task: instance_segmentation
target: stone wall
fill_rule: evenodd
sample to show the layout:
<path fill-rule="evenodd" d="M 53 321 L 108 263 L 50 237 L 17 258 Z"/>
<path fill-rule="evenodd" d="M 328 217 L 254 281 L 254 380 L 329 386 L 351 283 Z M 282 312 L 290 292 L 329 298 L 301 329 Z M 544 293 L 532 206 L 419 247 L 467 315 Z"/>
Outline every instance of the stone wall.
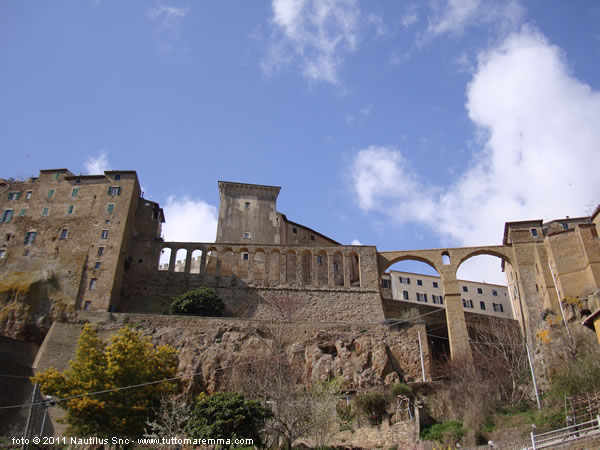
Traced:
<path fill-rule="evenodd" d="M 158 270 L 158 253 L 155 261 L 139 264 L 134 263 L 126 272 L 126 280 L 117 310 L 130 313 L 139 312 L 158 314 L 168 312 L 173 297 L 195 288 L 203 286 L 214 288 L 226 305 L 225 315 L 235 317 L 269 319 L 286 319 L 316 321 L 348 321 L 377 322 L 384 319 L 378 280 L 376 247 L 358 246 L 329 246 L 326 252 L 320 246 L 246 246 L 223 244 L 169 242 L 160 244 L 159 248 L 171 248 L 171 263 L 168 270 Z M 185 272 L 176 272 L 174 263 L 177 250 L 187 249 Z M 196 249 L 202 252 L 199 273 L 192 273 L 191 258 Z M 356 264 L 356 277 L 352 275 L 353 260 Z M 143 258 L 141 254 L 131 257 L 135 261 Z"/>

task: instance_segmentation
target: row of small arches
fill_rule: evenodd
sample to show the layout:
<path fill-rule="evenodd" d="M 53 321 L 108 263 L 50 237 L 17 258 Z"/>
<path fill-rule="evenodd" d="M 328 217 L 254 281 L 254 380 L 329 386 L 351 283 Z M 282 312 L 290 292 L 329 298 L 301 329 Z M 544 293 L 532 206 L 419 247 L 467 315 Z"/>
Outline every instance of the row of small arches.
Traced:
<path fill-rule="evenodd" d="M 242 279 L 263 280 L 321 286 L 343 286 L 348 285 L 354 287 L 360 286 L 360 259 L 357 253 L 353 252 L 345 257 L 340 250 L 330 254 L 323 250 L 314 253 L 308 250 L 300 252 L 290 249 L 283 253 L 278 249 L 274 249 L 269 253 L 259 248 L 250 253 L 247 248 L 242 248 L 235 252 L 229 247 L 225 248 L 220 251 L 213 247 L 207 249 L 205 258 L 201 249 L 193 249 L 188 259 L 188 249 L 182 248 L 177 250 L 173 259 L 171 247 L 165 247 L 161 251 L 158 270 L 217 276 L 235 276 Z M 347 264 L 347 274 L 344 271 Z"/>

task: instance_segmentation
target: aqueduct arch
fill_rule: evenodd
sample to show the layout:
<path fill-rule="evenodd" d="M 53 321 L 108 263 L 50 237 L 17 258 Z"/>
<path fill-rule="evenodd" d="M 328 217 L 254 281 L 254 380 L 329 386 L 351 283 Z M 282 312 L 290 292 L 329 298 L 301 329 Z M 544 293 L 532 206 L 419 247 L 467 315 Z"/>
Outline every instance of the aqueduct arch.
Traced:
<path fill-rule="evenodd" d="M 458 281 L 456 274 L 459 266 L 465 261 L 473 256 L 484 255 L 496 256 L 510 263 L 514 258 L 513 248 L 509 246 L 487 246 L 485 247 L 474 247 L 452 248 L 419 250 L 378 252 L 377 256 L 378 260 L 379 279 L 389 267 L 397 262 L 405 260 L 416 260 L 427 264 L 439 273 L 442 284 L 451 356 L 453 360 L 460 359 L 471 361 L 472 355 Z"/>

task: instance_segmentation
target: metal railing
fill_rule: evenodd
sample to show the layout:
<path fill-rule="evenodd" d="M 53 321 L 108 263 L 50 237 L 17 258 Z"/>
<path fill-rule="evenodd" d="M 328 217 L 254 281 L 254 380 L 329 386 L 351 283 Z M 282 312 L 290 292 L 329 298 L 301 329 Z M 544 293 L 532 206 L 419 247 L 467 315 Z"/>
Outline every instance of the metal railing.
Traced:
<path fill-rule="evenodd" d="M 595 419 L 575 425 L 571 425 L 563 428 L 535 435 L 533 431 L 531 433 L 532 450 L 536 450 L 556 446 L 565 443 L 589 437 L 600 434 L 600 415 L 597 415 Z"/>

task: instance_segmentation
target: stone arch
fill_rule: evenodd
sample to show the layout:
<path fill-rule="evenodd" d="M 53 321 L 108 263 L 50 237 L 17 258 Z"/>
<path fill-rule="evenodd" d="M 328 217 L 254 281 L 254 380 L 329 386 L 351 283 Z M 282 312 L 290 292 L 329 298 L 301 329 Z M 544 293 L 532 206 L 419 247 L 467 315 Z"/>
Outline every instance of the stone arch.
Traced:
<path fill-rule="evenodd" d="M 387 271 L 390 267 L 398 262 L 409 260 L 413 260 L 417 261 L 422 262 L 432 267 L 437 273 L 441 275 L 441 272 L 436 265 L 436 264 L 426 257 L 413 253 L 405 254 L 394 258 L 385 264 L 381 271 L 382 274 Z"/>
<path fill-rule="evenodd" d="M 200 274 L 201 270 L 201 266 L 203 250 L 196 248 L 192 250 L 190 263 L 191 261 L 191 266 L 189 272 L 189 273 L 194 274 Z"/>
<path fill-rule="evenodd" d="M 334 286 L 344 286 L 344 260 L 343 255 L 340 251 L 336 251 L 333 255 L 333 263 L 332 261 L 333 268 L 333 272 Z"/>
<path fill-rule="evenodd" d="M 175 263 L 174 271 L 177 272 L 185 272 L 186 270 L 186 262 L 188 250 L 185 248 L 178 248 L 176 252 Z"/>
<path fill-rule="evenodd" d="M 310 285 L 312 278 L 312 253 L 308 250 L 304 250 L 302 254 L 302 273 L 303 279 L 302 281 L 304 285 Z"/>
<path fill-rule="evenodd" d="M 271 281 L 280 282 L 281 253 L 279 249 L 272 249 L 269 255 L 269 280 Z"/>
<path fill-rule="evenodd" d="M 213 276 L 217 274 L 217 263 L 219 259 L 218 251 L 216 247 L 208 247 L 206 254 L 206 264 L 205 271 L 206 275 L 213 275 Z"/>
<path fill-rule="evenodd" d="M 297 275 L 296 271 L 297 267 L 297 256 L 295 250 L 290 249 L 286 253 L 286 282 L 290 284 L 297 282 Z"/>
<path fill-rule="evenodd" d="M 266 253 L 263 248 L 257 248 L 254 253 L 254 257 L 251 265 L 252 277 L 255 280 L 263 280 L 265 277 L 265 273 Z"/>
<path fill-rule="evenodd" d="M 317 255 L 317 280 L 319 286 L 328 286 L 328 256 L 326 250 L 320 250 Z"/>
<path fill-rule="evenodd" d="M 457 265 L 455 266 L 457 271 L 461 264 L 467 260 L 475 256 L 486 255 L 493 256 L 497 257 L 506 262 L 512 265 L 512 262 L 509 256 L 504 252 L 497 250 L 499 249 L 483 248 L 477 248 L 461 256 Z"/>
<path fill-rule="evenodd" d="M 167 271 L 169 270 L 170 256 L 171 258 L 172 249 L 169 247 L 163 247 L 160 252 L 159 257 L 158 270 L 162 270 Z"/>
<path fill-rule="evenodd" d="M 222 256 L 220 259 L 221 263 L 221 267 L 220 276 L 232 276 L 233 274 L 234 253 L 231 247 L 225 247 L 222 251 Z"/>
<path fill-rule="evenodd" d="M 360 287 L 361 283 L 360 258 L 357 252 L 352 251 L 349 255 L 349 269 L 350 287 Z"/>

